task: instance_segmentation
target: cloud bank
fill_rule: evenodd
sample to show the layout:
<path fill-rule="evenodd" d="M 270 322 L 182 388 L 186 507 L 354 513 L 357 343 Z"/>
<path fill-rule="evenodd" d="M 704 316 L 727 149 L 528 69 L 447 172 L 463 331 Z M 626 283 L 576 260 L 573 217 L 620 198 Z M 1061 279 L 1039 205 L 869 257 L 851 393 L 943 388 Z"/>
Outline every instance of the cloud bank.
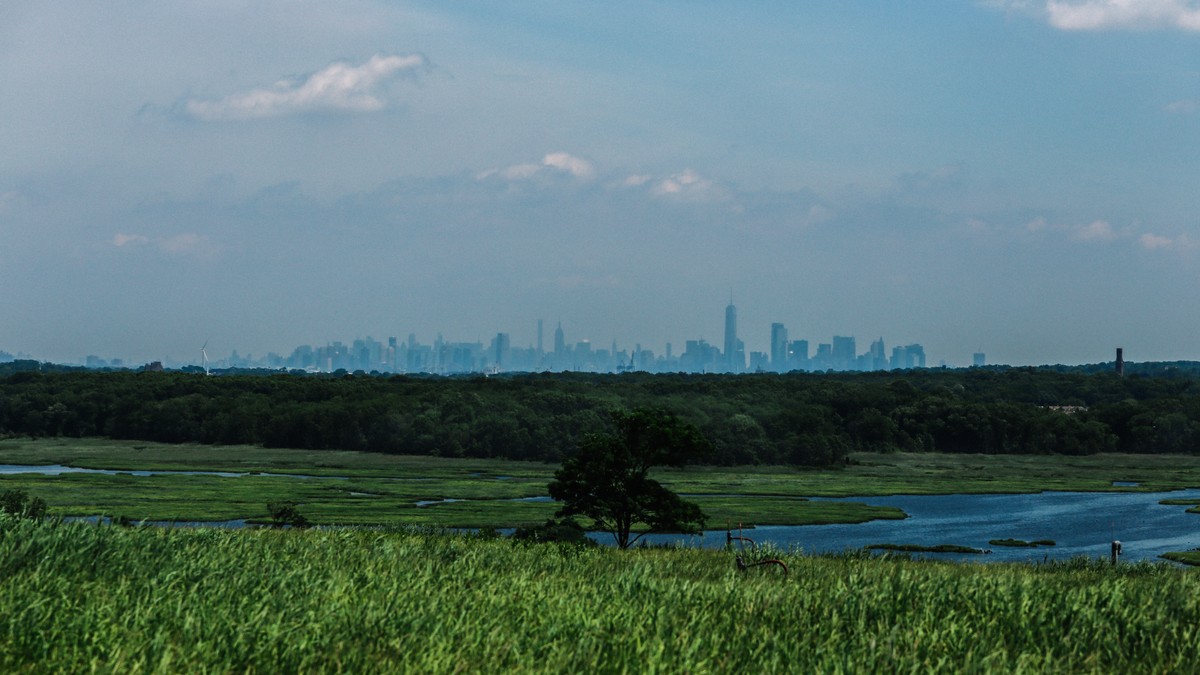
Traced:
<path fill-rule="evenodd" d="M 1172 249 L 1183 251 L 1194 249 L 1195 242 L 1186 234 L 1181 234 L 1173 238 L 1152 233 L 1144 233 L 1138 239 L 1138 243 L 1145 249 L 1149 250 Z"/>
<path fill-rule="evenodd" d="M 706 201 L 723 200 L 730 196 L 727 190 L 722 186 L 692 169 L 688 168 L 680 172 L 655 181 L 650 187 L 650 193 L 657 197 L 690 201 Z M 625 186 L 638 186 L 646 182 L 642 176 L 634 175 L 625 180 Z"/>
<path fill-rule="evenodd" d="M 1190 100 L 1186 99 L 1172 102 L 1163 107 L 1166 112 L 1176 114 L 1192 114 L 1200 112 L 1200 100 Z"/>
<path fill-rule="evenodd" d="M 495 176 L 512 181 L 529 179 L 547 170 L 568 174 L 579 179 L 591 179 L 595 174 L 595 169 L 590 162 L 565 152 L 553 152 L 545 155 L 540 163 L 527 162 L 513 165 L 500 169 L 489 169 L 477 174 L 477 178 L 482 180 Z"/>
<path fill-rule="evenodd" d="M 1049 24 L 1062 30 L 1151 29 L 1170 28 L 1200 32 L 1200 6 L 1189 0 L 1087 0 L 1083 2 L 1061 2 L 1051 0 L 1046 6 Z"/>
<path fill-rule="evenodd" d="M 570 155 L 564 152 L 548 153 L 543 160 L 543 165 L 567 172 L 578 178 L 591 178 L 594 174 L 594 170 L 591 164 L 585 160 Z"/>
<path fill-rule="evenodd" d="M 1192 32 L 1200 32 L 1200 3 L 1195 0 L 1048 0 L 1044 2 L 1027 0 L 997 0 L 986 4 L 1024 13 L 1029 13 L 1041 16 L 1053 27 L 1065 31 L 1147 30 L 1171 29 Z"/>
<path fill-rule="evenodd" d="M 171 236 L 152 239 L 142 234 L 118 233 L 109 241 L 115 247 L 132 249 L 150 245 L 167 254 L 189 256 L 200 258 L 212 258 L 217 252 L 216 246 L 207 237 L 193 233 L 183 233 Z"/>
<path fill-rule="evenodd" d="M 258 119 L 321 111 L 348 112 L 371 112 L 383 109 L 387 102 L 378 92 L 380 85 L 405 71 L 411 71 L 425 65 L 426 61 L 422 55 L 392 56 L 375 55 L 360 65 L 336 62 L 299 80 L 291 79 L 282 80 L 267 88 L 260 88 L 233 94 L 217 100 L 188 99 L 183 107 L 186 114 L 198 120 L 214 121 Z"/>
<path fill-rule="evenodd" d="M 1142 248 L 1148 251 L 1163 251 L 1168 250 L 1183 251 L 1192 250 L 1195 242 L 1185 233 L 1170 237 L 1146 231 L 1140 232 L 1136 224 L 1117 229 L 1108 220 L 1095 220 L 1087 223 L 1073 224 L 1049 223 L 1045 217 L 1038 217 L 1024 224 L 1023 229 L 1029 233 L 1055 233 L 1067 235 L 1070 240 L 1087 244 L 1114 244 L 1123 247 L 1134 241 Z M 979 219 L 968 220 L 968 227 L 976 231 L 991 229 L 985 222 Z"/>

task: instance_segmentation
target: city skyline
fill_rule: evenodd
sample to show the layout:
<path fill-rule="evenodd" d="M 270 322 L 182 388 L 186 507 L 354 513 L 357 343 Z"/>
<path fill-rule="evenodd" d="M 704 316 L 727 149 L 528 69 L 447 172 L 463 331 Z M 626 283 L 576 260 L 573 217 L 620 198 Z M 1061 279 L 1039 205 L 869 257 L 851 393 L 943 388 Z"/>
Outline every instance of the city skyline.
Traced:
<path fill-rule="evenodd" d="M 446 339 L 440 330 L 429 344 L 412 331 L 403 339 L 391 334 L 383 342 L 369 335 L 356 337 L 349 343 L 330 339 L 323 345 L 300 344 L 285 354 L 271 351 L 264 355 L 240 354 L 235 346 L 227 357 L 209 356 L 209 339 L 200 348 L 200 359 L 162 359 L 146 361 L 172 368 L 200 367 L 310 370 L 316 372 L 369 371 L 447 374 L 476 372 L 549 371 L 620 372 L 631 371 L 717 373 L 813 371 L 864 371 L 928 367 L 925 351 L 920 343 L 894 346 L 889 357 L 882 336 L 872 342 L 868 350 L 860 353 L 854 336 L 834 335 L 829 342 L 812 342 L 806 339 L 789 340 L 786 325 L 774 321 L 770 326 L 770 351 L 748 351 L 738 330 L 737 309 L 732 302 L 725 307 L 723 349 L 700 337 L 683 340 L 678 349 L 671 341 L 658 346 L 638 341 L 621 346 L 614 337 L 609 347 L 586 336 L 568 342 L 561 320 L 556 322 L 551 351 L 544 348 L 544 318 L 536 320 L 536 346 L 513 345 L 510 332 L 499 331 L 487 342 Z M 144 365 L 136 359 L 92 354 L 59 363 L 97 368 L 126 368 Z M 970 365 L 985 366 L 985 354 L 975 351 Z M 0 361 L 15 359 L 13 354 L 0 350 Z M 938 365 L 956 365 L 941 359 Z M 18 353 L 22 359 L 33 355 Z"/>
<path fill-rule="evenodd" d="M 1143 360 L 1200 360 L 1200 162 L 1200 78 L 1194 58 L 1200 38 L 1200 5 L 1194 0 L 968 0 L 956 3 L 589 3 L 450 4 L 411 0 L 360 0 L 343 6 L 301 0 L 96 4 L 71 0 L 15 0 L 0 9 L 0 220 L 0 348 L 58 362 L 104 353 L 135 361 L 195 358 L 202 344 L 262 355 L 298 344 L 397 332 L 486 342 L 505 331 L 515 345 L 535 344 L 538 318 L 546 341 L 558 322 L 599 342 L 665 344 L 700 337 L 727 353 L 720 307 L 733 290 L 744 351 L 770 353 L 771 322 L 816 342 L 835 335 L 921 344 L 939 360 L 965 365 L 982 349 L 990 362 L 1024 365 L 1095 362 L 1122 344 Z"/>
<path fill-rule="evenodd" d="M 824 371 L 874 371 L 929 367 L 922 344 L 894 346 L 888 358 L 882 337 L 872 342 L 869 352 L 857 353 L 854 336 L 833 336 L 831 343 L 814 343 L 815 353 L 810 354 L 810 342 L 804 338 L 788 342 L 780 352 L 750 352 L 746 363 L 742 340 L 735 338 L 736 351 L 730 355 L 702 338 L 685 340 L 679 352 L 670 341 L 659 351 L 641 343 L 625 346 L 613 340 L 610 348 L 586 338 L 568 344 L 559 325 L 552 352 L 541 346 L 513 347 L 509 333 L 497 333 L 489 342 L 448 340 L 439 332 L 431 344 L 423 342 L 412 332 L 405 340 L 390 335 L 384 342 L 371 336 L 357 337 L 351 341 L 333 340 L 319 346 L 301 344 L 285 355 L 270 352 L 265 355 L 239 354 L 235 347 L 228 357 L 210 358 L 205 348 L 201 348 L 202 358 L 193 360 L 137 362 L 94 355 L 60 363 L 97 369 L 154 367 L 219 369 L 258 368 L 320 372 L 356 371 L 406 374 L 446 374 L 521 372 L 587 372 L 716 373 L 735 374 L 759 372 Z M 18 358 L 34 358 L 29 354 L 14 355 L 0 349 L 0 363 Z M 984 353 L 974 353 L 972 366 L 986 366 Z M 939 366 L 956 366 L 942 361 Z"/>
<path fill-rule="evenodd" d="M 487 339 L 447 339 L 441 331 L 434 331 L 430 342 L 421 341 L 427 337 L 411 331 L 404 340 L 394 334 L 378 341 L 370 334 L 356 336 L 347 343 L 344 339 L 326 339 L 323 344 L 300 344 L 287 350 L 240 354 L 237 345 L 225 347 L 205 341 L 196 351 L 200 357 L 133 357 L 93 354 L 50 360 L 27 350 L 8 351 L 0 344 L 0 361 L 29 360 L 94 368 L 136 368 L 154 364 L 173 369 L 195 367 L 236 368 L 303 369 L 312 364 L 297 365 L 293 362 L 301 351 L 341 354 L 338 363 L 306 368 L 317 372 L 365 370 L 438 374 L 553 371 L 618 372 L 626 371 L 720 373 L 811 371 L 867 371 L 915 368 L 1043 365 L 1074 365 L 1107 362 L 1103 357 L 1074 364 L 1051 363 L 1023 364 L 1006 363 L 989 358 L 984 351 L 972 350 L 962 362 L 928 357 L 923 343 L 893 344 L 889 355 L 883 335 L 875 338 L 866 350 L 858 349 L 857 335 L 832 335 L 828 343 L 803 338 L 791 340 L 786 324 L 771 321 L 763 350 L 748 350 L 738 328 L 736 307 L 732 302 L 725 307 L 723 349 L 700 336 L 657 345 L 637 340 L 627 343 L 597 341 L 586 335 L 569 341 L 561 320 L 556 322 L 551 349 L 544 349 L 545 319 L 538 318 L 529 344 L 513 343 L 511 333 L 501 330 Z M 380 352 L 385 343 L 392 351 L 414 345 L 426 350 L 426 368 L 376 357 L 359 364 L 355 360 L 364 348 Z M 445 367 L 442 356 L 431 356 L 441 345 L 449 350 L 469 349 L 468 367 Z M 573 355 L 580 346 L 602 359 L 581 361 Z M 540 355 L 565 355 L 575 360 L 554 360 Z M 216 349 L 230 349 L 229 356 L 218 356 Z M 707 355 L 696 362 L 696 348 Z M 524 355 L 511 358 L 506 355 L 520 352 Z"/>

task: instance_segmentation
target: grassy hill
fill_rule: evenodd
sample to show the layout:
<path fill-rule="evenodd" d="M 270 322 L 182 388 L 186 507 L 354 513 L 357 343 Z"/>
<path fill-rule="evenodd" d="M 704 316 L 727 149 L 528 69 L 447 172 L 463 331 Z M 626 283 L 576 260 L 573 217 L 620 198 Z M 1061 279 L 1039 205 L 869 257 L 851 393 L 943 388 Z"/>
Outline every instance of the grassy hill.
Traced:
<path fill-rule="evenodd" d="M 0 520 L 0 670 L 8 672 L 290 672 L 303 671 L 498 672 L 777 672 L 898 671 L 1199 672 L 1200 576 L 1166 564 L 1109 565 L 1081 560 L 1043 566 L 946 564 L 852 555 L 831 558 L 784 555 L 790 575 L 771 565 L 738 573 L 730 552 L 652 549 L 623 552 L 603 547 L 575 548 L 403 530 L 176 530 Z"/>

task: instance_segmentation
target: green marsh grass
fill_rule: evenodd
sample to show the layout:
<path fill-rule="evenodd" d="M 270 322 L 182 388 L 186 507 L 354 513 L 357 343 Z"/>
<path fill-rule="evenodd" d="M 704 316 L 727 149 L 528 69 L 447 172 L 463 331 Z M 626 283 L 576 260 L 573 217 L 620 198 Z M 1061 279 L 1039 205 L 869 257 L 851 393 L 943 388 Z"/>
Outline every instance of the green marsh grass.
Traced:
<path fill-rule="evenodd" d="M 554 504 L 511 500 L 543 495 L 556 466 L 532 462 L 404 456 L 343 451 L 311 451 L 235 446 L 174 445 L 101 439 L 56 439 L 0 439 L 0 464 L 59 464 L 99 469 L 190 470 L 285 473 L 323 476 L 312 480 L 272 477 L 155 476 L 151 477 L 83 475 L 46 476 L 30 474 L 0 476 L 0 489 L 19 489 L 46 499 L 53 514 L 76 516 L 104 515 L 142 520 L 262 520 L 268 501 L 295 501 L 304 515 L 319 524 L 432 525 L 463 527 L 510 527 L 541 524 L 556 511 Z M 654 473 L 666 486 L 697 501 L 709 516 L 709 527 L 841 523 L 905 517 L 899 509 L 860 504 L 807 501 L 803 497 L 1000 492 L 1035 492 L 1048 489 L 1141 491 L 1200 486 L 1200 456 L 1101 455 L 1082 457 L 855 453 L 849 466 L 829 470 L 774 466 L 665 468 Z M 466 500 L 416 508 L 415 502 L 448 498 Z M 1136 481 L 1137 487 L 1113 487 L 1113 481 Z"/>
<path fill-rule="evenodd" d="M 1004 539 L 995 539 L 989 540 L 989 544 L 995 546 L 999 546 L 1023 548 L 1035 548 L 1041 546 L 1055 546 L 1057 541 L 1045 539 L 1041 540 L 1028 541 L 1010 538 Z"/>
<path fill-rule="evenodd" d="M 982 549 L 954 544 L 921 545 L 913 544 L 882 543 L 867 545 L 865 549 L 895 552 L 928 553 L 982 554 L 986 552 Z"/>
<path fill-rule="evenodd" d="M 759 568 L 739 574 L 728 552 L 662 549 L 619 551 L 607 547 L 577 548 L 407 530 L 181 530 L 5 520 L 0 527 L 0 665 L 4 672 L 695 672 L 1200 672 L 1200 584 L 1195 573 L 1164 564 L 1113 565 L 1081 559 L 1045 565 L 953 564 L 874 558 L 860 554 L 812 557 L 782 554 L 792 572 L 787 577 Z"/>
<path fill-rule="evenodd" d="M 1189 550 L 1191 551 L 1172 552 L 1164 553 L 1161 557 L 1165 559 L 1186 565 L 1195 566 L 1200 566 L 1200 550 Z"/>

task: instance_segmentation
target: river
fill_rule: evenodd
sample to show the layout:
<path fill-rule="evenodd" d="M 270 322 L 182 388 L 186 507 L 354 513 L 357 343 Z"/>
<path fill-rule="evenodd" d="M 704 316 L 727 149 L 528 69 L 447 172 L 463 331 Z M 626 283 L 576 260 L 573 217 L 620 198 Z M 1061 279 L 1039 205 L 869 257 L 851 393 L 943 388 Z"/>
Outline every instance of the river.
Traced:
<path fill-rule="evenodd" d="M 1031 561 L 1058 560 L 1081 555 L 1108 558 L 1112 540 L 1121 540 L 1124 560 L 1151 560 L 1168 551 L 1182 551 L 1200 547 L 1200 515 L 1186 513 L 1187 507 L 1159 504 L 1164 498 L 1200 499 L 1200 489 L 1163 492 L 1045 492 L 1029 494 L 984 494 L 860 496 L 831 499 L 897 507 L 910 516 L 903 520 L 882 520 L 846 525 L 763 526 L 742 532 L 760 544 L 770 544 L 783 550 L 798 549 L 807 553 L 839 552 L 876 544 L 957 545 L 989 550 L 987 554 L 915 554 L 938 559 L 989 561 Z M 65 473 L 129 474 L 139 476 L 173 474 L 233 477 L 252 475 L 306 479 L 317 478 L 347 479 L 343 476 L 202 471 L 158 471 L 87 469 L 57 465 L 0 465 L 0 474 L 35 473 L 54 475 Z M 708 530 L 702 536 L 650 535 L 641 541 L 718 548 L 726 544 L 726 530 Z M 1031 548 L 1007 547 L 988 543 L 995 539 L 1053 540 L 1056 545 Z M 419 501 L 416 506 L 431 506 L 459 499 Z M 593 538 L 605 544 L 613 541 L 607 533 L 593 533 Z M 211 525 L 241 527 L 244 520 Z M 545 496 L 520 500 L 546 501 Z"/>
<path fill-rule="evenodd" d="M 1031 494 L 964 494 L 925 496 L 846 497 L 841 500 L 896 507 L 911 516 L 904 520 L 881 520 L 849 525 L 764 526 L 742 532 L 760 544 L 769 543 L 781 549 L 798 548 L 807 553 L 839 552 L 875 544 L 958 545 L 990 550 L 991 554 L 920 554 L 935 559 L 990 561 L 1036 561 L 1064 559 L 1080 555 L 1108 558 L 1112 539 L 1121 540 L 1124 560 L 1154 559 L 1167 551 L 1182 551 L 1200 547 L 1200 515 L 1186 513 L 1188 507 L 1159 504 L 1160 500 L 1171 498 L 1200 499 L 1200 489 L 1163 492 L 1046 492 Z M 726 545 L 726 530 L 710 530 L 702 536 L 656 535 L 645 539 L 658 543 L 675 542 L 693 546 L 720 547 Z M 989 539 L 1054 540 L 1057 545 L 1022 548 L 991 545 Z"/>

